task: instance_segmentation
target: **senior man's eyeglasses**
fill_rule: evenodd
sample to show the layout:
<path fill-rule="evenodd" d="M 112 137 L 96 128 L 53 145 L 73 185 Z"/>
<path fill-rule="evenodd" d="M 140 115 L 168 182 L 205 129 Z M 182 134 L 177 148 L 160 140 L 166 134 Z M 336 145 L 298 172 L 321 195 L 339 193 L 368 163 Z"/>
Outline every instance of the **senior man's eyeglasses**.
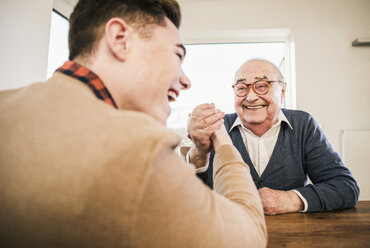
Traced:
<path fill-rule="evenodd" d="M 278 83 L 283 82 L 279 80 L 268 80 L 265 78 L 255 78 L 258 80 L 250 84 L 243 83 L 247 80 L 241 79 L 236 82 L 232 87 L 235 93 L 238 97 L 243 97 L 247 95 L 250 89 L 251 88 L 258 95 L 264 95 L 268 93 L 273 83 L 277 82 Z"/>

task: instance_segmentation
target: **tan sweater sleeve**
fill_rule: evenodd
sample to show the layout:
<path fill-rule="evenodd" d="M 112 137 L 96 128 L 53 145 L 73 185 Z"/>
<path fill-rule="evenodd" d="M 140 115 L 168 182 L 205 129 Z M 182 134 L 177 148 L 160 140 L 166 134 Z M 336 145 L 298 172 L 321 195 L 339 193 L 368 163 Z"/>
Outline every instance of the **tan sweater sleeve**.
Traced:
<path fill-rule="evenodd" d="M 145 187 L 141 195 L 141 199 L 137 208 L 133 213 L 135 217 L 135 223 L 132 228 L 131 242 L 134 247 L 174 247 L 179 248 L 200 247 L 204 248 L 225 247 L 229 248 L 238 247 L 265 247 L 267 243 L 267 234 L 264 216 L 258 193 L 250 175 L 249 168 L 245 165 L 236 149 L 230 145 L 224 145 L 217 151 L 214 162 L 215 191 L 211 190 L 198 179 L 193 168 L 186 165 L 182 158 L 175 154 L 171 148 L 163 148 L 157 155 L 151 167 Z"/>

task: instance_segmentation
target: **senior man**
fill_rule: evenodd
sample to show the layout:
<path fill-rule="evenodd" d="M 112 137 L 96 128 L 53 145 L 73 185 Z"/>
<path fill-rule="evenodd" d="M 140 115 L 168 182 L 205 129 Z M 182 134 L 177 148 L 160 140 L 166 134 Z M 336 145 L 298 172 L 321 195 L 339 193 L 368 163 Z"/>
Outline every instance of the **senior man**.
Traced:
<path fill-rule="evenodd" d="M 277 67 L 270 62 L 262 59 L 253 59 L 244 63 L 237 72 L 233 89 L 235 93 L 235 113 L 225 115 L 224 123 L 234 144 L 250 168 L 251 174 L 260 194 L 265 213 L 270 215 L 300 211 L 304 212 L 325 211 L 344 208 L 354 207 L 358 201 L 359 189 L 355 180 L 348 169 L 344 166 L 338 154 L 334 151 L 316 122 L 310 114 L 296 110 L 281 109 L 286 87 L 283 76 Z M 187 158 L 189 162 L 194 164 L 197 169 L 199 177 L 212 188 L 213 184 L 212 173 L 213 169 L 214 153 L 211 149 L 211 142 L 209 138 L 213 131 L 208 126 L 224 114 L 209 104 L 204 104 L 195 108 L 188 121 L 188 133 L 194 144 L 188 153 Z M 307 176 L 313 183 L 307 185 Z"/>
<path fill-rule="evenodd" d="M 24 88 L 0 92 L 0 247 L 211 247 L 266 247 L 267 236 L 262 205 L 248 168 L 233 145 L 222 124 L 222 118 L 214 124 L 213 147 L 216 152 L 214 166 L 218 170 L 215 174 L 215 191 L 210 190 L 196 177 L 194 169 L 187 166 L 183 160 L 174 150 L 181 138 L 167 129 L 165 123 L 170 111 L 169 102 L 176 100 L 180 91 L 190 87 L 190 82 L 181 69 L 185 51 L 178 30 L 180 23 L 180 8 L 175 0 L 104 0 L 79 0 L 71 16 L 69 36 L 70 58 L 47 82 L 36 83 Z"/>

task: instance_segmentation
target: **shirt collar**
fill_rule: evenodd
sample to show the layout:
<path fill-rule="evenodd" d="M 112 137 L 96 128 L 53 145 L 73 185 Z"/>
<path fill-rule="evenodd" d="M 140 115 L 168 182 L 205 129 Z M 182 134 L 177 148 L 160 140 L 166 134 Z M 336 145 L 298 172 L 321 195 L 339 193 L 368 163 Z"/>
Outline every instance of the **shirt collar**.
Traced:
<path fill-rule="evenodd" d="M 282 111 L 280 110 L 279 112 L 278 119 L 277 123 L 272 126 L 276 126 L 281 124 L 281 122 L 283 122 L 287 123 L 290 128 L 293 129 L 293 128 L 288 120 Z M 240 126 L 244 127 L 240 118 L 237 115 L 237 117 L 233 124 L 229 130 L 229 134 L 235 127 Z"/>
<path fill-rule="evenodd" d="M 284 113 L 280 110 L 279 114 L 279 118 L 281 121 L 282 122 L 283 121 L 288 124 L 288 125 L 293 131 L 293 127 L 292 126 L 286 117 Z"/>
<path fill-rule="evenodd" d="M 117 109 L 118 108 L 113 98 L 108 90 L 100 78 L 94 73 L 87 68 L 73 61 L 67 61 L 60 67 L 56 71 L 70 76 L 75 78 L 87 85 L 92 89 L 97 98 L 107 103 L 113 107 Z"/>

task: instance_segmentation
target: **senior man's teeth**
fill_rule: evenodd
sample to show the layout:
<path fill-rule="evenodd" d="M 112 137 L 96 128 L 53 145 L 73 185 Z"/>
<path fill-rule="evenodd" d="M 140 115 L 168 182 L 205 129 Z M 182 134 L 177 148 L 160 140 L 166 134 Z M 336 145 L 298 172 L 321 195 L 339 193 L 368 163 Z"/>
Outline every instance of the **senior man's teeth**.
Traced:
<path fill-rule="evenodd" d="M 248 109 L 259 109 L 265 107 L 262 105 L 258 105 L 260 106 L 247 106 Z"/>
<path fill-rule="evenodd" d="M 170 102 L 176 101 L 177 97 L 176 93 L 172 91 L 168 91 L 168 98 Z"/>

